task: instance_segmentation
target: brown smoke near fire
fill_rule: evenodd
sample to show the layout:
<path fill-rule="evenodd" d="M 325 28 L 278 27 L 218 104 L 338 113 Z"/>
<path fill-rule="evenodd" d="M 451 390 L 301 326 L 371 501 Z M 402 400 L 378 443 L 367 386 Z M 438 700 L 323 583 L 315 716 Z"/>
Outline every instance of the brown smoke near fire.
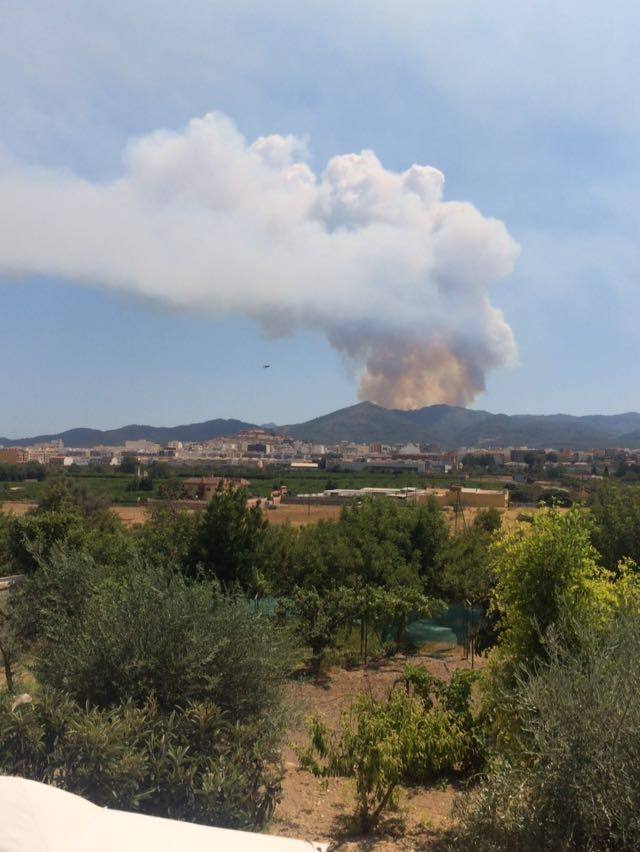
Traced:
<path fill-rule="evenodd" d="M 0 172 L 0 271 L 7 275 L 50 275 L 91 286 L 97 285 L 151 299 L 172 308 L 255 319 L 269 335 L 290 335 L 301 329 L 317 329 L 361 371 L 359 396 L 389 407 L 412 408 L 438 402 L 468 404 L 484 389 L 487 372 L 514 362 L 516 349 L 510 327 L 490 300 L 490 285 L 511 272 L 519 250 L 502 223 L 482 215 L 469 203 L 443 201 L 443 175 L 434 167 L 414 165 L 400 174 L 384 168 L 372 151 L 334 157 L 319 175 L 309 167 L 303 142 L 292 136 L 267 136 L 249 144 L 225 115 L 213 114 L 191 121 L 182 133 L 155 132 L 131 144 L 125 152 L 122 177 L 107 183 L 91 182 L 70 174 L 6 164 Z"/>
<path fill-rule="evenodd" d="M 359 398 L 377 403 L 387 408 L 414 409 L 430 403 L 446 403 L 464 406 L 473 401 L 476 395 L 484 389 L 484 373 L 468 360 L 455 355 L 440 343 L 433 341 L 423 345 L 397 343 L 390 347 L 378 347 L 374 355 L 369 358 L 360 380 Z"/>

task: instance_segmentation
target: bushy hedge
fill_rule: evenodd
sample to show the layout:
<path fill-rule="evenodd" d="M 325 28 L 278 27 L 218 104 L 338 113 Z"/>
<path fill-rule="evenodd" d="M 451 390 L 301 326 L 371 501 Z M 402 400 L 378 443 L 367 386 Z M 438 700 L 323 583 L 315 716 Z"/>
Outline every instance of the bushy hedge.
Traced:
<path fill-rule="evenodd" d="M 37 684 L 32 701 L 12 710 L 6 694 L 0 705 L 0 772 L 19 775 L 59 786 L 82 795 L 99 804 L 199 822 L 239 828 L 261 827 L 273 811 L 280 792 L 279 750 L 285 722 L 284 684 L 292 662 L 288 633 L 272 617 L 255 611 L 246 599 L 224 596 L 215 581 L 189 581 L 172 567 L 133 559 L 125 565 L 100 564 L 89 554 L 66 545 L 54 545 L 47 557 L 37 556 L 37 568 L 9 598 L 7 613 L 16 635 L 21 634 Z"/>
<path fill-rule="evenodd" d="M 257 723 L 235 724 L 212 702 L 190 702 L 163 713 L 153 698 L 138 706 L 131 701 L 106 709 L 80 705 L 62 692 L 45 688 L 34 702 L 23 704 L 12 710 L 9 697 L 5 694 L 0 701 L 0 772 L 48 783 L 83 796 L 99 805 L 207 824 L 249 829 L 259 828 L 270 818 L 279 796 L 281 776 L 273 741 Z"/>
<path fill-rule="evenodd" d="M 531 676 L 521 676 L 512 705 L 520 721 L 520 735 L 483 783 L 460 799 L 455 847 L 461 849 L 537 852 L 549 850 L 635 850 L 640 844 L 640 622 L 636 610 L 616 617 L 604 634 L 572 623 L 567 633 L 573 637 L 570 648 L 556 634 L 547 639 L 547 658 Z"/>
<path fill-rule="evenodd" d="M 97 564 L 91 556 L 66 547 L 56 546 L 34 575 L 26 579 L 11 601 L 11 618 L 26 627 L 32 639 L 33 668 L 40 683 L 68 693 L 79 701 L 105 707 L 131 699 L 140 704 L 152 695 L 163 709 L 202 699 L 213 702 L 239 720 L 273 714 L 281 705 L 283 684 L 292 660 L 288 634 L 267 615 L 254 611 L 246 599 L 222 596 L 214 582 L 190 582 L 171 568 L 134 561 L 124 569 L 111 570 Z"/>
<path fill-rule="evenodd" d="M 427 784 L 444 774 L 467 769 L 482 760 L 479 732 L 481 721 L 473 714 L 471 689 L 474 677 L 473 672 L 456 672 L 449 685 L 420 667 L 408 666 L 404 674 L 385 700 L 377 700 L 367 693 L 358 694 L 349 710 L 341 716 L 339 731 L 331 731 L 319 716 L 312 717 L 309 724 L 310 742 L 308 749 L 299 751 L 302 766 L 317 776 L 343 776 L 355 779 L 356 815 L 361 830 L 366 832 L 375 826 L 384 810 L 393 802 L 397 786 L 403 783 Z"/>

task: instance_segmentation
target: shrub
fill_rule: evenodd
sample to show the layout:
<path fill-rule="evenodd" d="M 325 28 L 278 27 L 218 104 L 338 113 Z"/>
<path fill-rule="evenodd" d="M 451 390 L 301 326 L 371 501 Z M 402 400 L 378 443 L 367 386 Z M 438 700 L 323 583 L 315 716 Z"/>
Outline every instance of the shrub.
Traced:
<path fill-rule="evenodd" d="M 62 692 L 44 689 L 36 702 L 21 705 L 13 712 L 6 694 L 0 701 L 0 772 L 48 783 L 83 796 L 100 805 L 200 823 L 246 829 L 260 828 L 270 818 L 279 796 L 281 775 L 272 741 L 264 739 L 261 728 L 253 723 L 233 724 L 215 705 L 205 702 L 188 702 L 168 713 L 162 711 L 152 698 L 138 707 L 131 702 L 106 709 L 80 705 Z"/>
<path fill-rule="evenodd" d="M 33 574 L 37 569 L 40 558 L 47 558 L 56 546 L 63 545 L 85 550 L 93 555 L 99 562 L 112 565 L 125 564 L 132 557 L 134 549 L 132 540 L 115 514 L 107 510 L 104 495 L 93 495 L 83 486 L 73 482 L 66 476 L 57 475 L 43 489 L 38 507 L 24 516 L 10 518 L 4 536 L 0 535 L 0 550 L 4 549 L 8 569 L 13 573 Z"/>
<path fill-rule="evenodd" d="M 519 736 L 477 789 L 463 796 L 457 807 L 456 848 L 484 850 L 600 850 L 604 849 L 633 850 L 640 846 L 640 708 L 637 697 L 640 686 L 640 624 L 635 611 L 618 614 L 604 635 L 589 625 L 571 624 L 563 631 L 580 639 L 568 647 L 557 632 L 547 637 L 547 657 L 529 677 L 520 676 L 511 703 L 520 720 Z"/>
<path fill-rule="evenodd" d="M 117 568 L 100 565 L 89 554 L 56 544 L 47 558 L 38 558 L 38 568 L 8 599 L 9 622 L 29 636 L 32 667 L 39 681 L 35 702 L 12 712 L 6 700 L 0 707 L 0 770 L 61 786 L 101 804 L 201 822 L 247 828 L 260 827 L 272 812 L 279 794 L 278 750 L 285 720 L 283 689 L 292 658 L 288 634 L 272 617 L 253 610 L 246 599 L 221 596 L 216 582 L 189 582 L 176 570 L 138 560 Z"/>
<path fill-rule="evenodd" d="M 292 659 L 288 634 L 264 613 L 252 611 L 245 599 L 221 597 L 215 583 L 192 583 L 173 570 L 136 561 L 117 573 L 102 570 L 89 555 L 58 547 L 32 578 L 28 578 L 18 592 L 13 619 L 30 609 L 36 614 L 31 632 L 35 636 L 33 669 L 41 683 L 69 693 L 79 701 L 105 707 L 131 699 L 140 705 L 153 695 L 163 709 L 199 700 L 212 701 L 236 719 L 254 718 L 279 712 L 284 681 Z"/>
<path fill-rule="evenodd" d="M 319 777 L 336 775 L 354 778 L 356 791 L 356 816 L 362 831 L 366 832 L 374 828 L 384 810 L 393 803 L 397 786 L 403 782 L 428 783 L 444 772 L 450 771 L 463 762 L 465 755 L 465 734 L 457 714 L 442 704 L 430 704 L 417 694 L 412 695 L 404 688 L 395 686 L 385 701 L 378 701 L 366 694 L 359 695 L 347 713 L 342 715 L 339 732 L 332 734 L 317 715 L 310 720 L 311 747 L 300 753 L 301 765 Z"/>
<path fill-rule="evenodd" d="M 536 514 L 530 531 L 505 532 L 495 540 L 491 547 L 491 566 L 495 579 L 492 604 L 499 615 L 500 641 L 498 650 L 503 658 L 516 663 L 531 663 L 542 653 L 545 632 L 556 623 L 564 609 L 578 613 L 584 618 L 595 618 L 608 593 L 610 575 L 599 565 L 597 552 L 591 543 L 592 523 L 588 515 L 578 510 L 570 510 L 562 515 L 557 509 L 541 510 Z"/>
<path fill-rule="evenodd" d="M 392 803 L 396 787 L 404 778 L 408 762 L 413 761 L 413 754 L 418 746 L 418 726 L 424 714 L 421 703 L 401 690 L 395 689 L 386 702 L 379 702 L 367 695 L 362 694 L 355 700 L 349 712 L 342 716 L 339 734 L 331 734 L 317 715 L 310 721 L 311 747 L 300 756 L 303 767 L 319 776 L 346 776 L 355 778 L 356 814 L 361 831 L 367 832 L 375 826 L 385 808 Z"/>
<path fill-rule="evenodd" d="M 486 718 L 481 714 L 474 713 L 472 690 L 480 675 L 477 671 L 454 670 L 448 683 L 420 667 L 409 665 L 405 667 L 403 680 L 406 687 L 413 690 L 422 701 L 427 712 L 437 707 L 447 713 L 450 721 L 454 722 L 461 735 L 461 741 L 456 752 L 456 761 L 445 765 L 447 770 L 457 769 L 464 772 L 482 767 L 486 756 Z M 426 778 L 417 766 L 416 780 L 430 780 L 432 771 L 428 766 Z"/>
<path fill-rule="evenodd" d="M 12 590 L 7 603 L 7 614 L 16 634 L 31 642 L 52 632 L 57 621 L 76 616 L 82 609 L 86 601 L 97 589 L 108 573 L 104 565 L 100 565 L 88 553 L 76 550 L 67 544 L 54 544 L 47 557 L 39 556 L 35 558 L 36 570 L 25 578 L 23 582 Z"/>

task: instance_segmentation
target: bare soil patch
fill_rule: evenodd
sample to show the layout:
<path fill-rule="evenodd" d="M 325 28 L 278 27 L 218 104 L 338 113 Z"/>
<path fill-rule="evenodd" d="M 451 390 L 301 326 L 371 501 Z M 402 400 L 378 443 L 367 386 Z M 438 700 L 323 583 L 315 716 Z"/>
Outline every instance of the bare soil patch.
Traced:
<path fill-rule="evenodd" d="M 37 506 L 36 502 L 24 501 L 4 501 L 0 506 L 1 511 L 6 514 L 10 515 L 12 514 L 17 517 L 20 517 L 26 514 Z"/>
<path fill-rule="evenodd" d="M 125 527 L 131 527 L 137 525 L 146 523 L 149 518 L 149 509 L 143 505 L 138 506 L 112 506 L 111 509 L 119 518 L 123 523 Z"/>
<path fill-rule="evenodd" d="M 358 834 L 351 819 L 354 809 L 353 782 L 349 779 L 336 778 L 320 780 L 300 768 L 293 745 L 306 746 L 308 742 L 305 720 L 311 713 L 318 712 L 332 728 L 337 728 L 341 713 L 348 708 L 357 694 L 364 691 L 379 699 L 385 697 L 393 685 L 402 675 L 407 659 L 399 656 L 394 659 L 351 670 L 334 669 L 316 680 L 297 680 L 289 685 L 289 701 L 295 716 L 289 735 L 289 744 L 284 748 L 285 775 L 283 783 L 283 798 L 269 827 L 269 833 L 331 843 L 346 850 L 415 850 L 437 848 L 443 831 L 449 824 L 449 817 L 456 789 L 455 783 L 439 783 L 429 788 L 411 788 L 402 790 L 397 811 L 389 813 L 375 834 L 364 837 Z M 464 658 L 460 647 L 431 656 L 425 653 L 411 658 L 411 662 L 425 667 L 435 675 L 447 680 L 456 668 L 470 668 L 470 661 Z"/>
<path fill-rule="evenodd" d="M 290 504 L 282 504 L 273 509 L 265 509 L 264 513 L 270 523 L 275 524 L 282 524 L 289 523 L 293 526 L 297 527 L 306 525 L 316 523 L 322 520 L 335 520 L 339 518 L 341 510 L 341 506 L 331 505 L 333 506 Z"/>

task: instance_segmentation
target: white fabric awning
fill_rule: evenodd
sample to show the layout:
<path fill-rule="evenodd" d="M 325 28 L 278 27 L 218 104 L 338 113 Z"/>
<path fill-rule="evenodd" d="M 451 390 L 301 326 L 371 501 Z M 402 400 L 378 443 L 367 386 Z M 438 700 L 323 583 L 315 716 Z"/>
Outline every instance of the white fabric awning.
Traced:
<path fill-rule="evenodd" d="M 326 844 L 211 827 L 98 807 L 83 798 L 47 785 L 21 778 L 2 776 L 0 780 L 0 852 L 279 852 L 324 852 Z"/>

